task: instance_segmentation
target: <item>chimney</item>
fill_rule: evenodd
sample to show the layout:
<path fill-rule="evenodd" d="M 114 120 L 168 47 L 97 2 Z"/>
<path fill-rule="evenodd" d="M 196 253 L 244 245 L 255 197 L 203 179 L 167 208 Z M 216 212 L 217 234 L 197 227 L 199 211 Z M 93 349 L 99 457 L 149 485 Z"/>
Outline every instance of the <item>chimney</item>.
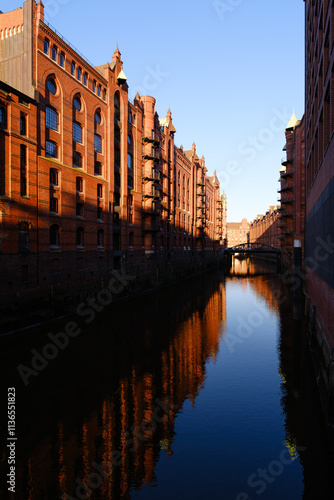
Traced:
<path fill-rule="evenodd" d="M 44 5 L 41 0 L 38 0 L 37 5 L 37 20 L 45 21 L 44 20 Z"/>

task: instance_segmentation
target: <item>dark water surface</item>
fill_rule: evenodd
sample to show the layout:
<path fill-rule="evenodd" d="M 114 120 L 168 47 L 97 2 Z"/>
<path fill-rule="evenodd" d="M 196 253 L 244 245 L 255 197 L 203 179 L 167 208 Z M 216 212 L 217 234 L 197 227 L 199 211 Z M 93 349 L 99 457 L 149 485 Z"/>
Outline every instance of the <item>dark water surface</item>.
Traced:
<path fill-rule="evenodd" d="M 332 474 L 333 470 L 305 343 L 302 325 L 292 319 L 291 298 L 278 276 L 268 273 L 268 267 L 236 261 L 232 275 L 225 279 L 222 273 L 216 272 L 189 280 L 152 296 L 148 295 L 97 313 L 95 319 L 87 325 L 88 316 L 73 318 L 82 332 L 60 348 L 44 347 L 52 341 L 46 334 L 64 332 L 65 324 L 0 340 L 2 377 L 1 382 L 1 480 L 0 497 L 26 500 L 45 499 L 153 499 L 292 500 L 307 499 L 324 500 L 333 498 Z M 9 467 L 8 462 L 6 405 L 7 387 L 16 388 L 16 443 L 15 454 L 16 494 L 8 494 L 6 482 Z M 32 358 L 37 353 L 46 353 L 50 358 L 44 366 L 41 357 L 32 368 Z M 25 376 L 26 386 L 17 369 L 18 364 L 30 369 Z"/>

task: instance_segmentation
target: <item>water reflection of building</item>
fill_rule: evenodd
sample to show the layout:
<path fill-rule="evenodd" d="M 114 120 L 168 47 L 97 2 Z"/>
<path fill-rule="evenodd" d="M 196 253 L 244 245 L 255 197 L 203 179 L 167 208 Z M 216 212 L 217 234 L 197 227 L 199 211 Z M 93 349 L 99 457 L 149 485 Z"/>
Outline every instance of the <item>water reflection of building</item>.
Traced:
<path fill-rule="evenodd" d="M 265 274 L 272 274 L 275 269 L 275 263 L 265 261 L 248 257 L 244 254 L 240 254 L 232 257 L 232 265 L 229 271 L 229 276 L 251 276 Z"/>
<path fill-rule="evenodd" d="M 25 488 L 21 498 L 60 498 L 66 494 L 76 496 L 76 490 L 84 495 L 84 484 L 93 491 L 91 498 L 113 499 L 118 498 L 130 498 L 129 489 L 149 484 L 155 479 L 155 466 L 161 453 L 172 454 L 175 417 L 187 399 L 194 402 L 205 381 L 206 364 L 210 359 L 215 360 L 226 317 L 226 305 L 225 286 L 215 278 L 214 287 L 208 291 L 199 286 L 184 296 L 184 301 L 179 303 L 175 316 L 157 309 L 152 314 L 152 318 L 147 322 L 147 309 L 135 313 L 135 321 L 126 323 L 127 332 L 136 328 L 139 333 L 133 334 L 139 347 L 131 342 L 116 345 L 110 364 L 115 366 L 122 365 L 122 373 L 116 389 L 111 391 L 112 383 L 106 378 L 100 378 L 95 392 L 104 395 L 95 402 L 96 395 L 89 390 L 86 380 L 87 374 L 78 372 L 71 381 L 63 380 L 62 392 L 68 392 L 72 395 L 61 394 L 56 404 L 60 409 L 60 418 L 55 421 L 44 438 L 29 449 L 27 460 L 19 464 L 18 488 Z M 89 413 L 83 411 L 84 405 L 80 398 L 82 387 L 88 389 L 83 398 L 92 398 L 93 405 Z M 93 487 L 99 483 L 99 465 L 103 462 L 106 476 L 97 489 Z M 171 308 L 180 300 L 180 293 L 171 298 Z M 34 433 L 36 422 L 31 424 L 31 432 Z M 110 467 L 112 454 L 116 463 Z M 43 461 L 43 477 L 39 472 Z M 127 369 L 124 364 L 131 360 Z M 120 463 L 118 451 L 123 459 Z M 94 361 L 94 352 L 90 356 Z"/>

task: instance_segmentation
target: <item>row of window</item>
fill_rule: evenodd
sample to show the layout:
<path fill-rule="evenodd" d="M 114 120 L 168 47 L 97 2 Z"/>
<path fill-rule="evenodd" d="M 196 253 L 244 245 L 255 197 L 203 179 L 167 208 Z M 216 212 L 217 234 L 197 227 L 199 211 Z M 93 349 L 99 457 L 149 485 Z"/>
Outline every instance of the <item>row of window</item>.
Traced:
<path fill-rule="evenodd" d="M 44 53 L 49 56 L 51 56 L 52 60 L 59 64 L 63 69 L 65 66 L 65 53 L 63 52 L 58 53 L 58 49 L 56 45 L 52 46 L 50 51 L 50 43 L 47 37 L 44 41 Z M 82 68 L 72 61 L 71 64 L 71 75 L 76 77 L 79 82 L 81 82 L 86 86 L 88 86 L 89 78 L 87 72 L 83 72 Z M 96 94 L 96 88 L 98 97 L 103 97 L 103 100 L 106 100 L 106 90 L 104 87 L 103 92 L 101 84 L 97 84 L 96 80 L 92 80 L 92 91 Z"/>
<path fill-rule="evenodd" d="M 19 225 L 19 251 L 30 251 L 30 232 L 29 223 L 25 222 L 21 222 Z M 60 226 L 54 223 L 50 228 L 50 247 L 56 248 L 54 247 L 60 248 Z M 85 231 L 83 227 L 78 227 L 76 230 L 76 246 L 83 249 L 85 240 Z M 101 228 L 97 232 L 97 248 L 104 248 L 104 232 Z"/>

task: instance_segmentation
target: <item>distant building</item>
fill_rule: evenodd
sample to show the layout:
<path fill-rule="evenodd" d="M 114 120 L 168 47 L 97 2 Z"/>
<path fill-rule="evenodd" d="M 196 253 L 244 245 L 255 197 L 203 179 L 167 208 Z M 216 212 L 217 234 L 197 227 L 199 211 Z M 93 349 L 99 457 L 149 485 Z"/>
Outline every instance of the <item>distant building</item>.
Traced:
<path fill-rule="evenodd" d="M 240 244 L 247 243 L 248 240 L 249 226 L 247 219 L 244 218 L 241 222 L 228 222 L 226 226 L 227 226 L 227 246 L 230 247 Z"/>
<path fill-rule="evenodd" d="M 250 222 L 249 227 L 249 239 L 250 243 L 258 243 L 270 246 L 277 248 L 280 248 L 280 230 L 279 225 L 280 217 L 279 206 L 270 206 L 268 210 L 265 215 L 258 215 L 254 220 Z"/>

